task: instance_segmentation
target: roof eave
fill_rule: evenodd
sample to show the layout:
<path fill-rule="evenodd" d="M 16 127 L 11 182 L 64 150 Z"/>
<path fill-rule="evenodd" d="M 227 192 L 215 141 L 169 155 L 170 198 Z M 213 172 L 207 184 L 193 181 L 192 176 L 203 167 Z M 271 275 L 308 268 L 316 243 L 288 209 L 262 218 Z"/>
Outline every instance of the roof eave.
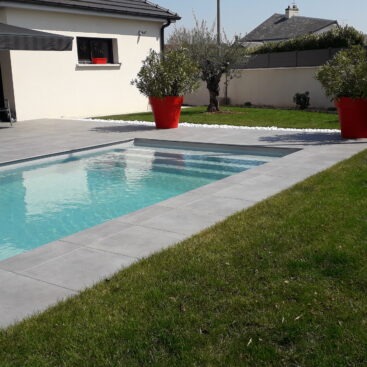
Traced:
<path fill-rule="evenodd" d="M 153 5 L 165 11 L 171 15 L 177 18 L 173 19 L 173 18 L 170 20 L 181 20 L 181 17 L 176 13 L 172 13 L 169 9 L 165 8 L 162 7 L 157 4 L 150 2 L 152 1 L 146 0 L 144 1 L 147 3 Z"/>
<path fill-rule="evenodd" d="M 257 42 L 261 43 L 260 42 L 264 43 L 269 42 L 275 42 L 280 41 L 278 42 L 284 41 L 289 39 L 287 38 L 278 38 L 274 39 L 262 39 L 252 40 L 254 39 L 250 40 L 245 40 L 245 42 Z"/>
<path fill-rule="evenodd" d="M 181 20 L 181 18 L 178 14 L 174 14 L 166 10 L 168 14 L 166 15 L 154 14 L 150 14 L 131 11 L 126 11 L 112 10 L 102 9 L 98 7 L 94 7 L 77 5 L 77 6 L 70 4 L 60 4 L 56 3 L 52 4 L 45 4 L 44 2 L 35 0 L 29 1 L 31 0 L 12 0 L 12 2 L 22 4 L 36 5 L 44 7 L 60 8 L 81 10 L 85 11 L 98 12 L 109 14 L 114 14 L 125 15 L 135 17 L 151 18 L 158 19 L 174 21 Z M 0 1 L 0 5 L 3 2 L 8 2 L 6 1 Z"/>
<path fill-rule="evenodd" d="M 321 30 L 334 24 L 339 25 L 338 21 L 331 21 L 330 23 L 323 26 L 319 28 L 312 31 L 313 33 L 316 32 L 320 31 Z"/>

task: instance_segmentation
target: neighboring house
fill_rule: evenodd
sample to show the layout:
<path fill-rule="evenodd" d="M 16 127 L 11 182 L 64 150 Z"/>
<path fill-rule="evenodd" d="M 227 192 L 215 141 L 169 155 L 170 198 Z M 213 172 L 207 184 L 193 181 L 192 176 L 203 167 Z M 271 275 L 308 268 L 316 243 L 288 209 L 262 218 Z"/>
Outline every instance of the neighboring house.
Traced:
<path fill-rule="evenodd" d="M 0 85 L 0 105 L 4 98 L 9 101 L 13 115 L 19 120 L 39 118 L 79 117 L 98 116 L 141 111 L 147 109 L 147 101 L 130 82 L 137 74 L 144 59 L 151 49 L 159 51 L 164 41 L 164 30 L 170 23 L 180 19 L 178 15 L 145 0 L 117 0 L 113 1 L 95 0 L 22 0 L 0 1 L 0 62 L 2 81 Z M 92 64 L 92 57 L 107 58 L 107 64 Z"/>
<path fill-rule="evenodd" d="M 261 44 L 267 42 L 275 42 L 282 41 L 308 34 L 319 34 L 339 26 L 336 20 L 323 19 L 300 16 L 300 12 L 297 6 L 298 5 L 288 6 L 289 7 L 285 10 L 285 14 L 275 14 L 273 15 L 245 36 L 242 40 L 248 46 Z"/>

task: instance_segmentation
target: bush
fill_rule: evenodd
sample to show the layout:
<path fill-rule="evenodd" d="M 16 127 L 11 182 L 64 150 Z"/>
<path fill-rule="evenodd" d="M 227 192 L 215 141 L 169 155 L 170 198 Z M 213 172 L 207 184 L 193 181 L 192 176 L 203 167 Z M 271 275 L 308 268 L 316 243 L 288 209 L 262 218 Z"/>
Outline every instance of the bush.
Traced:
<path fill-rule="evenodd" d="M 253 51 L 252 54 L 260 54 L 276 52 L 283 52 L 330 48 L 349 48 L 356 45 L 365 45 L 365 39 L 363 34 L 352 27 L 346 26 L 338 28 L 319 34 L 313 34 L 297 37 L 286 41 L 266 43 Z"/>
<path fill-rule="evenodd" d="M 319 80 L 325 89 L 326 95 L 334 99 L 340 97 L 363 98 L 367 98 L 367 53 L 364 47 L 358 46 L 357 46 L 341 51 L 331 60 L 319 69 L 318 73 L 316 75 L 316 79 Z"/>
<path fill-rule="evenodd" d="M 130 83 L 137 87 L 140 92 L 146 96 L 151 97 L 182 96 L 191 93 L 199 87 L 200 70 L 195 62 L 190 57 L 186 50 L 182 49 L 176 49 L 161 55 L 152 50 L 148 56 L 143 62 L 143 65 L 136 78 Z"/>
<path fill-rule="evenodd" d="M 294 97 L 293 98 L 294 103 L 296 104 L 299 109 L 304 110 L 308 108 L 310 104 L 310 94 L 308 91 L 304 93 L 296 93 Z"/>
<path fill-rule="evenodd" d="M 252 103 L 248 101 L 244 103 L 244 107 L 252 107 Z"/>

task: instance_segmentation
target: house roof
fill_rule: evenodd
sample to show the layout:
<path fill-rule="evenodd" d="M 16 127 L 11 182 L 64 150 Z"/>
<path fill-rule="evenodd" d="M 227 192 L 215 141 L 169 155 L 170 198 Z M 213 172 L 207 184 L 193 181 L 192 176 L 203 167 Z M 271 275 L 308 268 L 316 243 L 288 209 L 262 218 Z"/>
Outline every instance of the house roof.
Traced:
<path fill-rule="evenodd" d="M 95 11 L 140 17 L 156 18 L 165 20 L 177 20 L 181 19 L 178 14 L 146 0 L 11 0 L 15 3 L 24 3 L 34 5 L 40 5 L 56 7 Z"/>
<path fill-rule="evenodd" d="M 243 41 L 250 42 L 259 42 L 277 40 L 284 40 L 316 32 L 324 28 L 333 24 L 338 24 L 336 20 L 332 20 L 298 16 L 288 18 L 283 14 L 274 14 L 243 38 Z"/>

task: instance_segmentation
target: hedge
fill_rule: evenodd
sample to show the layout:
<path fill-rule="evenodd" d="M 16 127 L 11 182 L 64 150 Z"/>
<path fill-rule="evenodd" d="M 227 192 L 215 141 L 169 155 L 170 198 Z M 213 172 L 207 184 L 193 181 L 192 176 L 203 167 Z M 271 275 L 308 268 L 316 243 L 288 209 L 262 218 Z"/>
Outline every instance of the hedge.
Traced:
<path fill-rule="evenodd" d="M 278 42 L 268 42 L 255 49 L 250 53 L 254 54 L 262 54 L 276 52 L 283 52 L 309 50 L 331 48 L 349 48 L 356 45 L 364 45 L 366 40 L 363 34 L 352 27 L 346 26 L 333 29 L 329 31 L 319 34 L 311 34 L 298 37 L 289 40 Z"/>

